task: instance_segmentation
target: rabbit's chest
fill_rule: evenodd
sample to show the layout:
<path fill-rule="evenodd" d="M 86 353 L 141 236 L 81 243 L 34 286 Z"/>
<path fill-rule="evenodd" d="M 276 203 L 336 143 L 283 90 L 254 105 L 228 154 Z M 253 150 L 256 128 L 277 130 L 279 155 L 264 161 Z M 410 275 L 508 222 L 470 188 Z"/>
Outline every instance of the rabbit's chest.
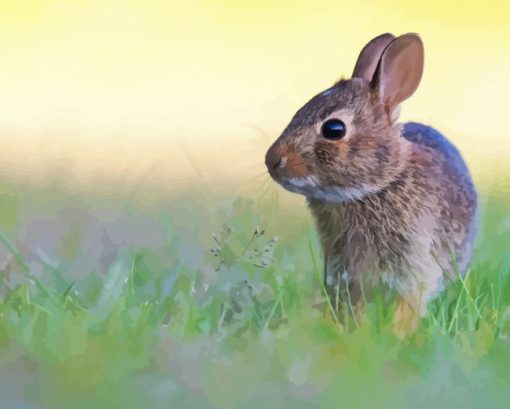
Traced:
<path fill-rule="evenodd" d="M 359 203 L 343 206 L 324 206 L 320 208 L 312 208 L 315 217 L 326 259 L 326 270 L 327 276 L 336 277 L 343 274 L 352 278 L 358 277 L 362 274 L 374 281 L 381 279 L 390 283 L 395 282 L 410 270 L 415 270 L 422 264 L 429 261 L 429 250 L 432 244 L 432 235 L 426 230 L 432 225 L 417 217 L 390 207 L 383 208 L 378 207 L 379 203 Z"/>
<path fill-rule="evenodd" d="M 330 233 L 323 238 L 323 245 L 329 258 L 337 260 L 350 274 L 357 275 L 363 272 L 370 274 L 378 274 L 379 272 L 400 270 L 405 264 L 412 250 L 412 238 L 411 229 L 401 223 L 392 223 L 387 220 L 377 218 L 372 220 L 344 217 L 346 218 L 338 218 Z"/>

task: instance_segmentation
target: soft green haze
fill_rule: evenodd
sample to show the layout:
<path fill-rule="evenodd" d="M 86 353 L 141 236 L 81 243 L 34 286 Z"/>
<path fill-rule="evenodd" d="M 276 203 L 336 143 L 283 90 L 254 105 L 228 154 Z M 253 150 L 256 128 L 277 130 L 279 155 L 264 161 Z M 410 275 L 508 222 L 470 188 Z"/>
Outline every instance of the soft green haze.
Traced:
<path fill-rule="evenodd" d="M 484 195 L 481 233 L 475 262 L 465 281 L 458 279 L 434 301 L 415 335 L 399 341 L 392 333 L 393 299 L 382 289 L 375 301 L 368 302 L 364 314 L 335 317 L 321 290 L 322 261 L 316 234 L 304 206 L 279 205 L 274 192 L 258 190 L 236 199 L 191 193 L 157 204 L 135 205 L 126 197 L 99 202 L 53 190 L 13 189 L 2 187 L 0 224 L 3 244 L 13 254 L 9 266 L 3 266 L 0 306 L 0 385 L 2 408 L 338 408 L 431 408 L 507 408 L 510 373 L 510 251 L 510 216 L 509 195 L 495 191 Z M 54 241 L 42 243 L 66 220 L 62 209 L 80 209 L 97 216 L 95 224 L 126 226 L 137 221 L 126 234 L 139 244 L 124 246 L 114 257 L 88 262 L 92 242 L 106 243 L 102 235 L 86 238 L 92 223 L 82 221 Z M 50 217 L 55 224 L 46 224 L 37 263 L 22 243 L 27 226 Z M 155 225 L 160 227 L 150 238 Z"/>

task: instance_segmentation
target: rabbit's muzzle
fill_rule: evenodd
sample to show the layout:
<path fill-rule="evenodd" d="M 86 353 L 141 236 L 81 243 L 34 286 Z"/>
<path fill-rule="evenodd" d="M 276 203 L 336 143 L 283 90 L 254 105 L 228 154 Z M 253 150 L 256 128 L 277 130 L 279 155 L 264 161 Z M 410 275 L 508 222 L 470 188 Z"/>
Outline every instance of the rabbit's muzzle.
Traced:
<path fill-rule="evenodd" d="M 279 182 L 283 179 L 294 178 L 299 178 L 307 176 L 309 172 L 305 163 L 300 155 L 279 144 L 275 144 L 266 152 L 265 163 L 268 171 L 272 178 Z"/>

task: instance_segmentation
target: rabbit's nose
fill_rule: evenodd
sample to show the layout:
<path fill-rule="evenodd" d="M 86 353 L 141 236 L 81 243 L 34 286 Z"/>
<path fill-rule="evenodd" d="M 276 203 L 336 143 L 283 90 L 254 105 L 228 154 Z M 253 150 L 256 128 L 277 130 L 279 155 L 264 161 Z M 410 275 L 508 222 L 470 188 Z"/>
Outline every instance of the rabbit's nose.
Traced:
<path fill-rule="evenodd" d="M 278 147 L 271 147 L 266 154 L 265 163 L 268 169 L 269 173 L 273 175 L 278 172 L 278 170 L 285 167 L 287 161 L 287 157 L 283 155 L 284 152 Z"/>
<path fill-rule="evenodd" d="M 282 161 L 280 158 L 277 162 L 271 165 L 272 169 L 275 170 L 279 167 Z"/>

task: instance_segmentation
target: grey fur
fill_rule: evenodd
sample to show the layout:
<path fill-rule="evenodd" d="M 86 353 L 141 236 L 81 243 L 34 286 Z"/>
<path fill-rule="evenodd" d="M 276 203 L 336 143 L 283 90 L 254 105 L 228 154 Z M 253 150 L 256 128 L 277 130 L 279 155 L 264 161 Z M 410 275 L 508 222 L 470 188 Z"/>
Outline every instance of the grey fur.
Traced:
<path fill-rule="evenodd" d="M 394 288 L 404 297 L 415 300 L 413 306 L 423 312 L 427 302 L 447 279 L 454 277 L 457 265 L 461 273 L 465 273 L 470 264 L 477 223 L 477 193 L 467 167 L 457 149 L 443 135 L 431 128 L 417 123 L 397 124 L 394 112 L 388 112 L 371 83 L 362 78 L 339 81 L 327 92 L 315 96 L 299 110 L 266 155 L 266 163 L 271 176 L 285 188 L 305 195 L 316 222 L 326 262 L 325 283 L 330 288 L 337 285 L 340 276 L 349 283 L 353 303 L 359 297 L 362 280 L 368 286 L 382 280 Z M 320 124 L 336 113 L 341 116 L 352 133 L 344 139 L 333 141 L 323 138 L 320 133 Z M 286 166 L 275 166 L 282 157 L 286 158 Z"/>

